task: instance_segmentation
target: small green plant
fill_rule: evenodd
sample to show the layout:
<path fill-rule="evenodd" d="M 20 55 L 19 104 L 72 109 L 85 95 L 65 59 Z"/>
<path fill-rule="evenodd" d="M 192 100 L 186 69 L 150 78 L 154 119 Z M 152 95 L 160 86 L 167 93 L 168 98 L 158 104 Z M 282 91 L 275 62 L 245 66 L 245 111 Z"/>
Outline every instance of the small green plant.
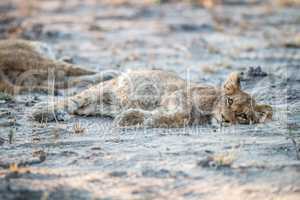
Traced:
<path fill-rule="evenodd" d="M 14 129 L 16 128 L 11 128 L 9 131 L 8 137 L 9 141 L 9 144 L 12 144 L 14 140 L 16 130 Z"/>
<path fill-rule="evenodd" d="M 293 133 L 294 129 L 292 127 L 288 127 L 288 137 L 286 138 L 290 139 L 295 149 L 296 157 L 297 160 L 300 160 L 300 149 L 299 145 L 296 140 L 297 136 L 297 135 L 294 131 Z"/>
<path fill-rule="evenodd" d="M 14 98 L 10 95 L 6 93 L 2 92 L 0 92 L 0 101 L 12 101 L 13 99 Z"/>

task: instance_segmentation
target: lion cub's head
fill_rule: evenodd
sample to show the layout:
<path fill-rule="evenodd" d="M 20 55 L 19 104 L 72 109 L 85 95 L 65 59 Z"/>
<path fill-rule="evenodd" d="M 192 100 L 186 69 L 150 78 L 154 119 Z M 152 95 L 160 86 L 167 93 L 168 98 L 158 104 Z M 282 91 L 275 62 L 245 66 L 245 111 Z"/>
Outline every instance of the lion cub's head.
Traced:
<path fill-rule="evenodd" d="M 225 82 L 222 89 L 222 94 L 214 110 L 214 117 L 220 122 L 228 122 L 232 124 L 238 123 L 243 124 L 248 124 L 264 122 L 272 119 L 272 107 L 268 105 L 260 105 L 256 104 L 255 99 L 245 92 L 241 90 L 239 73 L 235 72 L 231 73 Z"/>

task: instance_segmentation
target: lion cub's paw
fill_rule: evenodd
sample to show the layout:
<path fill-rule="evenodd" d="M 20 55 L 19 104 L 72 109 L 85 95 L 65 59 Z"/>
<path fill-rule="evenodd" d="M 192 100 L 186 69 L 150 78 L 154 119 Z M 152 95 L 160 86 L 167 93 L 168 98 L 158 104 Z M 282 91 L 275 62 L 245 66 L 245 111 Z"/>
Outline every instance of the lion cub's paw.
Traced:
<path fill-rule="evenodd" d="M 32 108 L 32 118 L 36 121 L 42 122 L 61 121 L 66 121 L 70 119 L 70 116 L 64 108 L 61 108 L 53 103 L 46 102 L 42 102 L 37 104 Z"/>

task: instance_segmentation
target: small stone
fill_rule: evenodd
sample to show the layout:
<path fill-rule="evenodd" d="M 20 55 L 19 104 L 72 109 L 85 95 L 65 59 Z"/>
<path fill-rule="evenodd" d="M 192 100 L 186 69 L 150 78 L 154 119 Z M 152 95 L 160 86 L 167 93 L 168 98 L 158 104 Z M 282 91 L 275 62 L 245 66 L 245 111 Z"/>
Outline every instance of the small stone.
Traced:
<path fill-rule="evenodd" d="M 250 77 L 264 77 L 268 75 L 267 73 L 262 70 L 261 66 L 256 66 L 258 67 L 250 67 L 248 70 L 247 75 Z"/>

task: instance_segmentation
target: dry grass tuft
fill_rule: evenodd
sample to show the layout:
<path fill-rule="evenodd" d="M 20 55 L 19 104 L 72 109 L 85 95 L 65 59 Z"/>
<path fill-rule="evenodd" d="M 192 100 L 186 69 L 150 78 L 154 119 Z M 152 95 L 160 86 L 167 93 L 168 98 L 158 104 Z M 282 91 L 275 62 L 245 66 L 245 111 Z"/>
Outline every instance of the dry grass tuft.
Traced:
<path fill-rule="evenodd" d="M 221 2 L 219 1 L 221 0 L 192 0 L 199 5 L 205 7 L 203 8 L 207 8 L 209 9 L 214 7 Z"/>
<path fill-rule="evenodd" d="M 300 34 L 296 34 L 298 35 L 292 36 L 283 43 L 283 46 L 287 48 L 300 48 Z"/>
<path fill-rule="evenodd" d="M 9 131 L 8 137 L 9 139 L 9 144 L 12 144 L 14 141 L 14 139 L 16 132 L 15 128 L 11 128 Z"/>
<path fill-rule="evenodd" d="M 214 155 L 211 159 L 217 167 L 230 167 L 232 165 L 236 158 L 232 153 L 225 153 L 227 154 Z"/>
<path fill-rule="evenodd" d="M 83 127 L 82 126 L 78 120 L 73 126 L 73 132 L 76 134 L 83 134 L 84 133 L 86 129 Z"/>
<path fill-rule="evenodd" d="M 9 171 L 12 173 L 18 173 L 19 172 L 19 168 L 17 163 L 13 163 L 9 165 Z"/>
<path fill-rule="evenodd" d="M 211 155 L 204 159 L 199 161 L 197 165 L 203 167 L 209 167 L 222 168 L 226 167 L 230 168 L 236 159 L 236 155 L 235 154 L 231 152 L 226 152 L 228 153 L 223 153 L 215 155 Z"/>

